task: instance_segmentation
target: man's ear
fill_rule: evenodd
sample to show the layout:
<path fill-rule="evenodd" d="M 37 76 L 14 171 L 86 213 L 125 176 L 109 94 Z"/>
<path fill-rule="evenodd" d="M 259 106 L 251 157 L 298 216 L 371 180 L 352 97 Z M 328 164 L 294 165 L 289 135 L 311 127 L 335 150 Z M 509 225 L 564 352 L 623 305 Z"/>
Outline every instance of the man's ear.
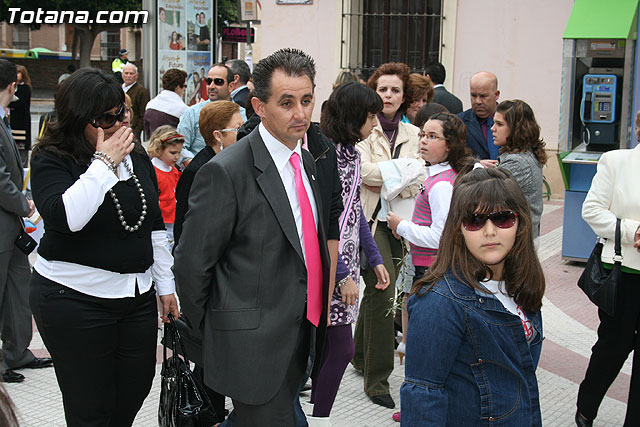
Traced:
<path fill-rule="evenodd" d="M 500 92 L 498 89 L 495 94 L 496 94 L 496 100 L 499 99 L 500 93 Z"/>
<path fill-rule="evenodd" d="M 264 116 L 264 103 L 256 97 L 253 97 L 251 100 L 252 106 L 254 110 L 255 113 L 262 119 Z"/>

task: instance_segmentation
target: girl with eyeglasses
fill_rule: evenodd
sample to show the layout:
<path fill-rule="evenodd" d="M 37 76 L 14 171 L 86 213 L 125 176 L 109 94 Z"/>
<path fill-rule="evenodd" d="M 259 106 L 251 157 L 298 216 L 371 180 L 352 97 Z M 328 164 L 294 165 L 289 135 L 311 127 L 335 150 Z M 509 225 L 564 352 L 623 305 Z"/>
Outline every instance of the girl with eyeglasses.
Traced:
<path fill-rule="evenodd" d="M 408 304 L 409 320 L 405 380 L 401 388 L 402 424 L 409 426 L 464 426 L 487 425 L 521 427 L 541 426 L 538 386 L 535 372 L 539 359 L 543 340 L 540 308 L 545 288 L 545 278 L 533 244 L 530 211 L 526 200 L 518 184 L 509 172 L 498 168 L 489 169 L 477 168 L 456 180 L 449 213 L 440 241 L 437 259 L 429 268 L 424 278 L 414 285 Z"/>
<path fill-rule="evenodd" d="M 540 138 L 540 127 L 536 121 L 533 111 L 527 103 L 521 100 L 509 100 L 499 103 L 494 118 L 494 123 L 491 129 L 494 137 L 494 145 L 499 146 L 500 150 L 497 167 L 506 169 L 511 172 L 523 191 L 528 202 L 531 212 L 534 241 L 537 248 L 540 231 L 540 220 L 543 208 L 543 177 L 542 168 L 547 160 L 544 141 Z"/>
<path fill-rule="evenodd" d="M 156 292 L 161 298 L 164 322 L 169 312 L 178 317 L 178 310 L 173 275 L 170 267 L 174 263 L 168 248 L 162 214 L 158 204 L 157 181 L 153 166 L 143 147 L 135 141 L 131 129 L 122 126 L 125 114 L 124 92 L 114 76 L 95 69 L 85 68 L 75 72 L 62 83 L 55 98 L 56 120 L 48 125 L 45 134 L 33 152 L 31 178 L 33 198 L 45 223 L 45 233 L 41 240 L 31 282 L 30 303 L 39 331 L 53 360 L 62 396 L 67 426 L 108 425 L 130 426 L 150 390 L 156 366 L 157 328 Z"/>
<path fill-rule="evenodd" d="M 424 123 L 420 134 L 420 152 L 427 165 L 427 176 L 416 199 L 413 215 L 410 221 L 404 219 L 392 212 L 387 213 L 387 222 L 390 229 L 397 235 L 406 239 L 410 245 L 411 262 L 415 269 L 414 282 L 423 277 L 426 271 L 436 258 L 443 228 L 449 212 L 454 181 L 474 167 L 474 161 L 469 150 L 466 146 L 466 125 L 456 116 L 449 113 L 438 113 Z M 410 289 L 406 289 L 403 298 L 403 340 L 397 349 L 401 363 L 405 354 L 407 323 L 406 305 Z M 393 418 L 400 422 L 400 413 L 395 413 Z"/>

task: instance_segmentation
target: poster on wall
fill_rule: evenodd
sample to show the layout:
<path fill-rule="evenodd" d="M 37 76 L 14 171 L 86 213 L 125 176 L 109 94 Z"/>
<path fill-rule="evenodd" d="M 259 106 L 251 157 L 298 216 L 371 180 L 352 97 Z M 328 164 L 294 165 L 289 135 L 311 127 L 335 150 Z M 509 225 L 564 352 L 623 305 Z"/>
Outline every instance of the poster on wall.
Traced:
<path fill-rule="evenodd" d="M 210 4 L 210 0 L 188 0 L 187 17 L 188 50 L 195 51 L 210 51 L 211 35 L 210 33 L 212 16 Z"/>
<path fill-rule="evenodd" d="M 176 68 L 184 70 L 187 74 L 187 87 L 184 100 L 189 106 L 201 100 L 207 100 L 206 74 L 211 66 L 213 58 L 211 52 L 214 46 L 215 39 L 212 39 L 211 33 L 213 14 L 213 0 L 158 0 L 157 20 L 158 74 L 158 91 L 162 90 L 162 76 L 169 68 Z"/>
<path fill-rule="evenodd" d="M 185 96 L 187 105 L 192 105 L 198 102 L 208 100 L 207 84 L 206 82 L 207 74 L 211 65 L 211 52 L 187 52 L 187 76 Z"/>

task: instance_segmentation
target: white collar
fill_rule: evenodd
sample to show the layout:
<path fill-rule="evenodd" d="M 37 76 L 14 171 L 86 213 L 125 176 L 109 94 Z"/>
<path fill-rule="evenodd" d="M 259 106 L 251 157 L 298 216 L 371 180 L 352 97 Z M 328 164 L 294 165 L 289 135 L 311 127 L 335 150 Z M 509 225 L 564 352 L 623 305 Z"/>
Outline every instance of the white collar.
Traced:
<path fill-rule="evenodd" d="M 448 161 L 445 161 L 435 165 L 427 166 L 427 172 L 428 176 L 434 176 L 447 170 L 452 169 Z"/>
<path fill-rule="evenodd" d="M 151 160 L 152 164 L 156 167 L 162 171 L 166 172 L 170 172 L 172 169 L 172 167 L 168 165 L 163 161 L 160 158 L 154 157 Z"/>
<path fill-rule="evenodd" d="M 300 157 L 301 163 L 302 165 L 302 156 L 300 143 L 299 140 L 294 150 L 290 150 L 286 145 L 275 138 L 266 128 L 262 122 L 259 124 L 259 132 L 262 139 L 274 162 L 279 173 L 280 173 L 289 162 L 291 156 L 295 151 Z"/>
<path fill-rule="evenodd" d="M 132 84 L 127 86 L 127 84 L 126 86 L 124 82 L 122 85 L 122 87 L 125 93 L 133 86 L 137 83 L 137 81 L 133 83 Z"/>
<path fill-rule="evenodd" d="M 439 87 L 444 87 L 444 84 L 435 84 L 433 87 L 433 89 L 435 89 Z"/>

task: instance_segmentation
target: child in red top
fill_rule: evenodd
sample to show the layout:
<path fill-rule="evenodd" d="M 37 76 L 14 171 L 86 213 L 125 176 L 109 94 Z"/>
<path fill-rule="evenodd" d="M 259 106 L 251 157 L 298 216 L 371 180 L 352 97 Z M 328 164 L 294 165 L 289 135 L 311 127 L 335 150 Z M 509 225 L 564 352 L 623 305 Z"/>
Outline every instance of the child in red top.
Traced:
<path fill-rule="evenodd" d="M 151 136 L 147 150 L 152 158 L 152 162 L 154 166 L 157 177 L 159 192 L 159 203 L 165 225 L 170 246 L 173 246 L 173 227 L 175 220 L 176 203 L 175 194 L 176 186 L 181 174 L 174 166 L 179 159 L 184 142 L 184 137 L 178 133 L 174 127 L 168 125 L 164 125 L 157 128 Z"/>

